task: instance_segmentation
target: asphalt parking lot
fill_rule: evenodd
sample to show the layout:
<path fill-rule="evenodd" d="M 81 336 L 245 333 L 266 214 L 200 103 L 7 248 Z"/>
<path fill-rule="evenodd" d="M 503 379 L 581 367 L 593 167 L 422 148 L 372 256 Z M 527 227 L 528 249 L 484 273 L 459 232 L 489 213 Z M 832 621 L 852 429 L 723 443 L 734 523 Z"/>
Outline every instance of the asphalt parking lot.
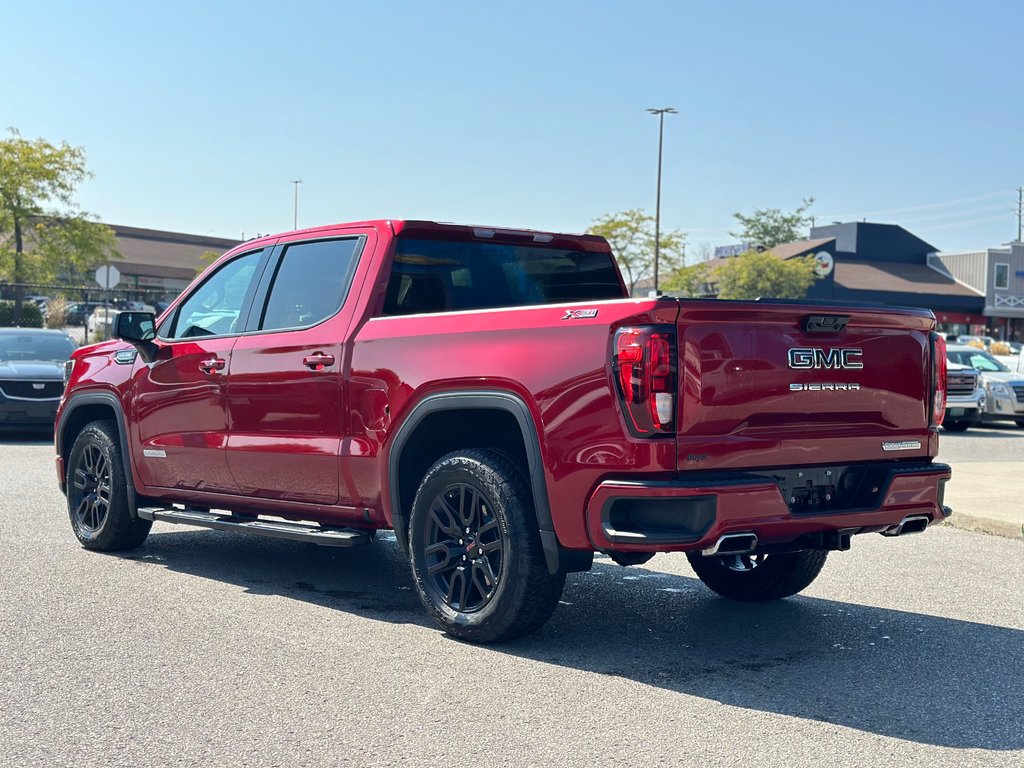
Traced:
<path fill-rule="evenodd" d="M 821 577 L 800 597 L 769 605 L 738 605 L 715 597 L 697 581 L 682 556 L 659 556 L 642 568 L 621 569 L 603 558 L 591 573 L 571 576 L 560 609 L 540 633 L 498 648 L 464 645 L 446 638 L 425 617 L 393 539 L 351 552 L 158 524 L 143 548 L 122 557 L 86 552 L 74 540 L 54 478 L 48 442 L 0 440 L 0 593 L 0 766 L 219 765 L 274 766 L 319 765 L 832 765 L 1016 766 L 1024 765 L 1024 542 L 944 527 L 891 541 L 875 535 L 856 537 L 852 551 L 832 555 Z M 942 459 L 960 461 L 1011 461 L 1024 453 L 1024 430 L 996 430 L 1002 437 L 968 434 L 944 437 Z M 1021 479 L 1008 477 L 1008 495 L 1020 497 Z"/>

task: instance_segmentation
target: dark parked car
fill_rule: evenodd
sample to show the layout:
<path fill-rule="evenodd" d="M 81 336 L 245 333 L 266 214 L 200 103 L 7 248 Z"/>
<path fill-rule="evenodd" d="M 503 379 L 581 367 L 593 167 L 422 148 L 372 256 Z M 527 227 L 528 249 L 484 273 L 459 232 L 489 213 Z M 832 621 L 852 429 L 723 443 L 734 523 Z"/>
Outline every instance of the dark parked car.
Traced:
<path fill-rule="evenodd" d="M 66 325 L 80 327 L 85 325 L 86 320 L 101 303 L 93 302 L 76 302 L 68 305 L 66 319 Z"/>
<path fill-rule="evenodd" d="M 52 428 L 58 404 L 64 388 L 63 376 L 66 362 L 78 345 L 62 331 L 13 328 L 0 328 L 0 428 L 11 429 Z"/>

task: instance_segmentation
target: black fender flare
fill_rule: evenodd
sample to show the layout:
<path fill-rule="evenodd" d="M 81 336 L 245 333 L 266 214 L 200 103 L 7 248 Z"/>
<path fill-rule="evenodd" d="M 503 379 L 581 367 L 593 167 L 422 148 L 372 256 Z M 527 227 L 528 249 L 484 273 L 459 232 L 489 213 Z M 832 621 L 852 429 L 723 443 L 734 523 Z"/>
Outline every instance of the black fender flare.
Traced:
<path fill-rule="evenodd" d="M 55 428 L 55 448 L 58 456 L 64 456 L 63 435 L 67 422 L 72 414 L 81 407 L 89 405 L 101 405 L 109 407 L 113 410 L 118 430 L 120 448 L 124 467 L 129 510 L 131 517 L 137 517 L 137 501 L 133 470 L 132 459 L 128 444 L 127 422 L 121 401 L 114 393 L 102 391 L 87 391 L 79 394 L 72 394 L 64 405 Z M 66 479 L 63 487 L 66 493 Z"/>
<path fill-rule="evenodd" d="M 404 554 L 409 555 L 408 542 L 401 534 L 408 525 L 408 518 L 401 506 L 399 478 L 399 465 L 406 444 L 424 418 L 439 411 L 458 410 L 500 410 L 510 413 L 517 421 L 523 438 L 528 467 L 528 479 L 533 493 L 535 514 L 547 565 L 551 574 L 559 571 L 560 549 L 554 529 L 548 495 L 539 436 L 534 419 L 525 401 L 515 393 L 499 390 L 464 390 L 434 393 L 427 395 L 415 405 L 395 432 L 388 458 L 388 471 L 390 510 L 393 527 L 400 534 L 396 537 Z"/>

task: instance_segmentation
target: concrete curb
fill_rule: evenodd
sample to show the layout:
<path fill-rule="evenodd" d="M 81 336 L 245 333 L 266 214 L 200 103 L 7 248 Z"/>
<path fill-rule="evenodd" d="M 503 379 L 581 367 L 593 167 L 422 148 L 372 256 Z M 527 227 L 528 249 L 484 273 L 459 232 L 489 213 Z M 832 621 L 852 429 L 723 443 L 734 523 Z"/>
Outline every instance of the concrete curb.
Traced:
<path fill-rule="evenodd" d="M 959 462 L 952 465 L 953 476 L 946 488 L 945 503 L 953 508 L 953 515 L 947 520 L 947 524 L 961 529 L 991 534 L 1024 541 L 1024 462 L 1015 461 L 989 462 Z"/>
<path fill-rule="evenodd" d="M 945 521 L 945 525 L 965 530 L 1014 539 L 1024 540 L 1024 527 L 1008 521 L 994 519 L 954 510 L 953 515 Z"/>

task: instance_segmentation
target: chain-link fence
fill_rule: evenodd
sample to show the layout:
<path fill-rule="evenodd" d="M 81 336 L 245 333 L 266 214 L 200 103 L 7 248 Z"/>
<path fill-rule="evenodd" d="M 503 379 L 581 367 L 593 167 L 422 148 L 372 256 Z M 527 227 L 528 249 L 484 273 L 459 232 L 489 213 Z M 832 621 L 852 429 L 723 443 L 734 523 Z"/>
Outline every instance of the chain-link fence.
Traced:
<path fill-rule="evenodd" d="M 124 310 L 161 312 L 177 296 L 175 292 L 160 288 L 119 287 L 108 291 L 93 286 L 83 285 L 25 283 L 20 284 L 0 282 L 0 327 L 30 327 L 62 329 L 79 344 L 90 343 L 108 338 L 117 313 Z M 16 297 L 20 291 L 21 305 L 17 306 Z"/>

